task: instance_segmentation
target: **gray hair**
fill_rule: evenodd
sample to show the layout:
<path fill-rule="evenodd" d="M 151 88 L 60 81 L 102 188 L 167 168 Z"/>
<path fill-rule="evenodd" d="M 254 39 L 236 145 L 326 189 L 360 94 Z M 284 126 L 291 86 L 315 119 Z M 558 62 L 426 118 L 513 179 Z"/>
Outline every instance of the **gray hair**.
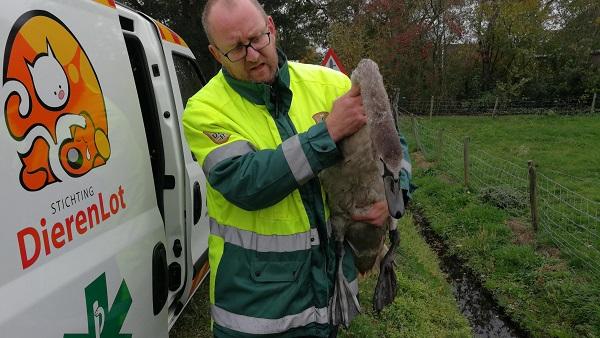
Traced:
<path fill-rule="evenodd" d="M 208 19 L 210 12 L 216 3 L 223 1 L 229 8 L 233 8 L 240 0 L 208 0 L 203 10 L 202 15 L 202 24 L 205 32 L 208 39 L 209 43 L 213 44 L 214 42 L 211 35 L 210 30 L 210 24 Z M 247 0 L 257 8 L 264 18 L 267 18 L 267 15 L 262 5 L 256 0 Z"/>

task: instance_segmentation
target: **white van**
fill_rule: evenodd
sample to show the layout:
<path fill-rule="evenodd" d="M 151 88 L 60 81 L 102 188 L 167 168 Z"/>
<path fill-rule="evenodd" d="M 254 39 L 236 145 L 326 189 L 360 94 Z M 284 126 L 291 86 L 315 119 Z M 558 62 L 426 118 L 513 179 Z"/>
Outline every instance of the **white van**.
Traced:
<path fill-rule="evenodd" d="M 0 13 L 0 42 L 3 46 L 0 97 L 4 113 L 0 119 L 0 218 L 0 337 L 167 337 L 169 329 L 208 272 L 207 251 L 208 224 L 205 203 L 205 177 L 184 140 L 181 118 L 185 103 L 204 83 L 194 56 L 181 38 L 165 26 L 142 14 L 116 4 L 113 0 L 30 0 L 9 2 Z"/>

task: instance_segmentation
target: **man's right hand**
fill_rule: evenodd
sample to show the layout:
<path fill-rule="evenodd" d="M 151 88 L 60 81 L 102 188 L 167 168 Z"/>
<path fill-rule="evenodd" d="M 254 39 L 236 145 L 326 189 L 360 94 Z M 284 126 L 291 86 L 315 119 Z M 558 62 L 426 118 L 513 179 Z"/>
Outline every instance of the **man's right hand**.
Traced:
<path fill-rule="evenodd" d="M 359 86 L 353 84 L 349 91 L 334 101 L 332 109 L 325 121 L 329 133 L 334 142 L 337 142 L 342 139 L 353 134 L 366 124 L 367 120 L 365 112 L 363 108 L 362 98 Z"/>

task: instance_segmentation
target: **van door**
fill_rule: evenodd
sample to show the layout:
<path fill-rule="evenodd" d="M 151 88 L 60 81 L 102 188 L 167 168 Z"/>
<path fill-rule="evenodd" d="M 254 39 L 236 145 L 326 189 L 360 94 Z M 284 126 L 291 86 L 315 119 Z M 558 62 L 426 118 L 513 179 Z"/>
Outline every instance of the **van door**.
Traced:
<path fill-rule="evenodd" d="M 159 128 L 156 134 L 157 154 L 160 159 L 154 166 L 159 170 L 154 170 L 157 203 L 160 207 L 165 224 L 166 244 L 169 281 L 169 324 L 172 325 L 197 285 L 192 284 L 196 265 L 197 275 L 205 276 L 208 268 L 206 251 L 208 234 L 204 197 L 204 178 L 200 169 L 194 161 L 184 140 L 181 126 L 182 96 L 178 82 L 172 82 L 176 79 L 172 58 L 165 58 L 166 53 L 163 33 L 152 19 L 141 13 L 137 13 L 126 8 L 120 8 L 119 13 L 125 39 L 131 54 L 135 51 L 142 56 L 133 66 L 148 70 L 150 76 L 145 85 L 149 86 L 154 93 L 154 112 L 145 112 L 156 117 L 152 129 Z M 178 52 L 194 61 L 189 50 L 182 43 Z M 202 85 L 201 77 L 198 73 L 197 81 L 184 87 L 189 91 L 194 85 L 198 90 Z M 206 224 L 202 229 L 199 224 Z"/>
<path fill-rule="evenodd" d="M 193 294 L 209 272 L 208 261 L 208 236 L 210 231 L 206 205 L 206 179 L 202 170 L 195 157 L 189 148 L 184 136 L 182 120 L 184 109 L 188 99 L 201 89 L 205 82 L 194 56 L 183 40 L 174 32 L 162 24 L 155 22 L 161 35 L 164 53 L 172 86 L 173 96 L 179 122 L 181 141 L 185 163 L 186 187 L 186 194 L 188 198 L 186 202 L 186 235 L 186 247 L 187 269 L 188 273 L 186 287 L 181 301 L 185 303 Z"/>
<path fill-rule="evenodd" d="M 155 196 L 153 169 L 142 110 L 116 7 L 111 0 L 83 1 L 31 0 L 13 2 L 0 12 L 0 42 L 3 46 L 0 94 L 3 111 L 0 117 L 0 187 L 2 225 L 0 229 L 0 258 L 2 269 L 0 277 L 0 336 L 7 337 L 115 337 L 120 336 L 167 337 L 167 259 L 169 250 L 160 209 Z"/>

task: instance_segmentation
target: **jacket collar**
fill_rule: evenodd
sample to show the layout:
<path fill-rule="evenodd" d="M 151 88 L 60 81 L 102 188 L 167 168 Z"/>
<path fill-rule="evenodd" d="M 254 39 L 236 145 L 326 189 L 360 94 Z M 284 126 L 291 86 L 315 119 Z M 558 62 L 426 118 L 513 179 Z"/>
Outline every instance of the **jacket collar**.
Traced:
<path fill-rule="evenodd" d="M 289 91 L 290 78 L 287 59 L 286 55 L 277 47 L 278 63 L 278 69 L 275 75 L 275 80 L 273 84 L 257 83 L 239 80 L 232 77 L 225 68 L 221 68 L 226 81 L 236 92 L 249 101 L 255 104 L 262 105 L 266 105 L 269 111 L 271 112 L 270 105 L 271 101 L 271 92 L 278 93 Z"/>

